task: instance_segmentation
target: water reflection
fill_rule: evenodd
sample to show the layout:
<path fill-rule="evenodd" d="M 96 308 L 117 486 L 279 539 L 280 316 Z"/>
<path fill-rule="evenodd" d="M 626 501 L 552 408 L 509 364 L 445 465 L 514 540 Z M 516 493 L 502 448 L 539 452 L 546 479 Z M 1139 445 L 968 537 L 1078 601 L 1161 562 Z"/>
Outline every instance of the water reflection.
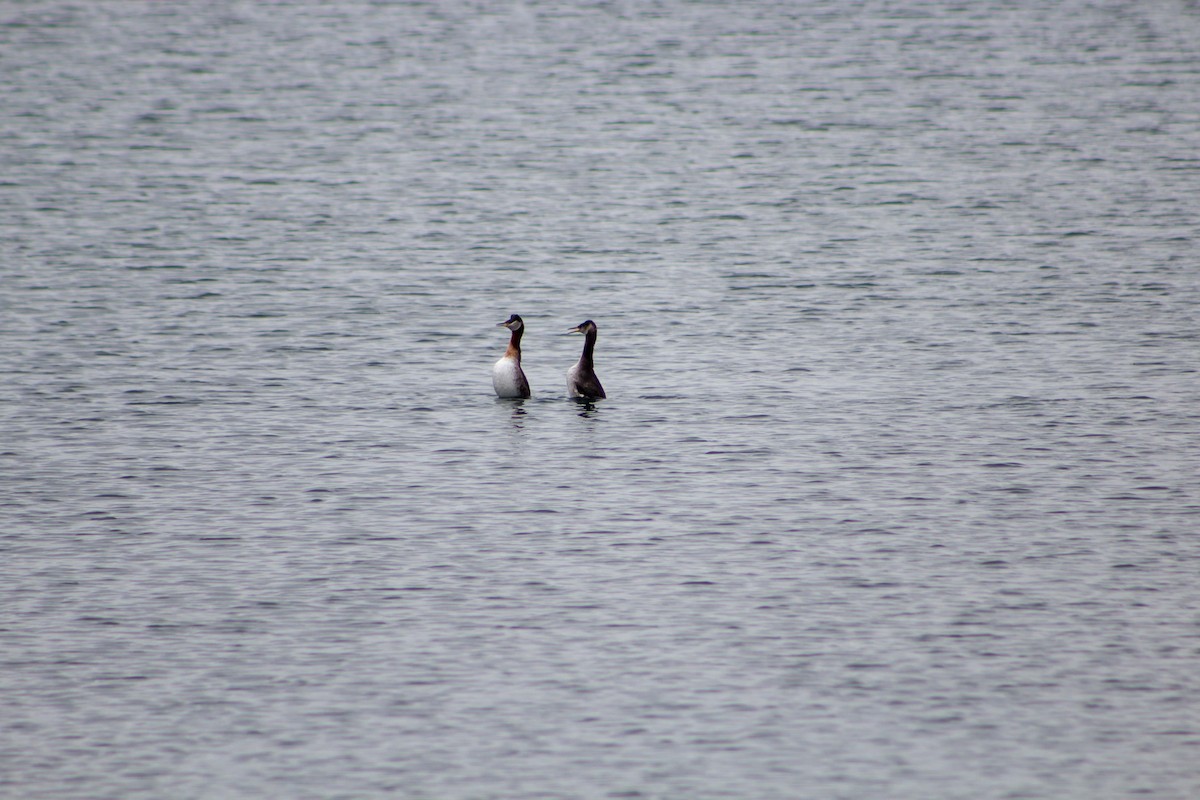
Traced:
<path fill-rule="evenodd" d="M 523 429 L 526 417 L 528 412 L 524 407 L 526 400 L 525 398 L 517 398 L 513 399 L 496 397 L 493 401 L 498 405 L 511 406 L 509 419 L 514 428 L 519 429 Z"/>
<path fill-rule="evenodd" d="M 590 418 L 597 417 L 599 413 L 595 403 L 591 401 L 580 399 L 573 400 L 579 408 L 578 416 L 585 418 Z"/>

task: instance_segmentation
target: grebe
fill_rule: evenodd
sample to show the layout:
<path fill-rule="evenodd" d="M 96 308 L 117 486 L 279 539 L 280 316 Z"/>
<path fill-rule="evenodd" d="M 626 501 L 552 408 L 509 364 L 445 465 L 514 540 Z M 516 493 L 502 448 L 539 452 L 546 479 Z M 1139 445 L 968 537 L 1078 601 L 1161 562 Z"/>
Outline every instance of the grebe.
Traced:
<path fill-rule="evenodd" d="M 494 389 L 500 398 L 529 398 L 531 394 L 530 386 L 521 367 L 521 354 L 520 343 L 523 332 L 523 322 L 520 316 L 514 314 L 506 321 L 497 325 L 508 328 L 512 333 L 508 347 L 504 355 L 493 367 L 492 376 Z"/>
<path fill-rule="evenodd" d="M 585 333 L 585 342 L 579 361 L 567 372 L 567 388 L 569 397 L 582 400 L 591 400 L 604 399 L 606 394 L 594 371 L 593 362 L 593 353 L 597 336 L 597 327 L 592 320 L 587 320 L 569 331 L 568 333 Z"/>

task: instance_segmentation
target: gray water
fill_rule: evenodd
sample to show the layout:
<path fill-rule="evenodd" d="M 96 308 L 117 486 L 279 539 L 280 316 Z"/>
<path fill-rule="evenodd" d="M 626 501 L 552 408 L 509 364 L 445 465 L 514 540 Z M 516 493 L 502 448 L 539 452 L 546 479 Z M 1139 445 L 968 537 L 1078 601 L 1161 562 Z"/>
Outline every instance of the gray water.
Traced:
<path fill-rule="evenodd" d="M 0 1 L 0 420 L 0 795 L 9 798 L 1193 798 L 1200 791 L 1200 6 L 1185 2 L 347 3 L 19 3 Z M 590 317 L 601 329 L 595 362 L 610 399 L 590 406 L 566 400 L 564 377 L 582 342 L 564 331 Z M 523 315 L 530 401 L 497 400 L 489 383 L 510 312 Z"/>

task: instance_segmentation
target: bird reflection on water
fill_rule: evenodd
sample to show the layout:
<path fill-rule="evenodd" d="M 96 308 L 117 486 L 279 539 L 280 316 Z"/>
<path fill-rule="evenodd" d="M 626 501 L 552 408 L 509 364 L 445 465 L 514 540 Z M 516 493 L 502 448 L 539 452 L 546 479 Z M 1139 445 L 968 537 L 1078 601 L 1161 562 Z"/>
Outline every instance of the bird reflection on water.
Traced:
<path fill-rule="evenodd" d="M 600 413 L 595 403 L 589 400 L 576 398 L 572 401 L 579 407 L 578 416 L 588 419 L 598 418 Z"/>
<path fill-rule="evenodd" d="M 496 404 L 512 408 L 509 417 L 509 421 L 515 429 L 523 429 L 528 412 L 525 406 L 525 399 L 516 399 L 496 398 Z"/>

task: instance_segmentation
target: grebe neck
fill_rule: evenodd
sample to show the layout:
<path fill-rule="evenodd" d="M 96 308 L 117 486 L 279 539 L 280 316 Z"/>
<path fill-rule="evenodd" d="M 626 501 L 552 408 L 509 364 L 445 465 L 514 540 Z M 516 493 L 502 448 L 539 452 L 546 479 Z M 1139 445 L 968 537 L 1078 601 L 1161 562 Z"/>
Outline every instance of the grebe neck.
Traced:
<path fill-rule="evenodd" d="M 512 331 L 509 344 L 504 357 L 511 357 L 520 362 L 521 352 L 520 344 L 523 333 L 523 325 Z"/>
<path fill-rule="evenodd" d="M 585 335 L 585 341 L 582 353 L 580 359 L 580 364 L 589 369 L 593 368 L 593 354 L 598 332 L 592 327 Z"/>

